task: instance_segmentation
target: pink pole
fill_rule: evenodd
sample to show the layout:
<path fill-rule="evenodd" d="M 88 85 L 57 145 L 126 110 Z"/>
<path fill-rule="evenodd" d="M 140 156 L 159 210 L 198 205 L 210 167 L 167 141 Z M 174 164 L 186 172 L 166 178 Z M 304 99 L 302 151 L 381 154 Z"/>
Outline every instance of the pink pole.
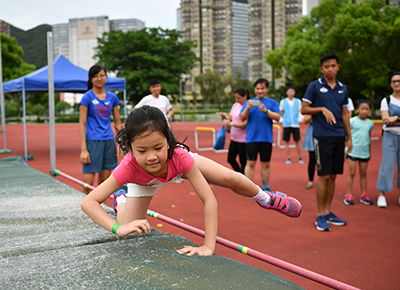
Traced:
<path fill-rule="evenodd" d="M 56 169 L 55 171 L 54 169 L 54 175 L 58 175 L 63 177 L 74 182 L 83 186 L 86 188 L 91 189 L 89 190 L 94 190 L 95 188 L 94 186 L 90 185 L 79 180 L 71 176 L 60 171 Z M 113 195 L 112 195 L 108 198 L 112 201 Z"/>
<path fill-rule="evenodd" d="M 223 245 L 233 249 L 237 250 L 242 253 L 253 257 L 276 266 L 296 274 L 330 287 L 335 289 L 339 289 L 360 290 L 360 289 L 344 283 L 311 271 L 278 259 L 257 251 L 238 244 L 220 237 L 217 237 L 216 242 Z M 149 216 L 156 218 L 188 231 L 200 236 L 205 237 L 205 232 L 201 230 L 170 218 L 150 210 L 146 211 Z"/>
<path fill-rule="evenodd" d="M 216 241 L 218 243 L 238 251 L 242 253 L 253 257 L 291 272 L 332 288 L 335 289 L 362 290 L 352 286 L 300 267 L 281 260 L 233 242 L 217 236 Z M 152 217 L 163 221 L 203 237 L 205 236 L 205 232 L 201 230 L 178 221 L 150 210 L 147 210 L 147 214 Z M 94 190 L 92 189 L 96 188 L 75 178 L 59 171 L 60 170 L 55 170 L 53 175 L 59 175 L 64 177 L 89 189 Z"/>

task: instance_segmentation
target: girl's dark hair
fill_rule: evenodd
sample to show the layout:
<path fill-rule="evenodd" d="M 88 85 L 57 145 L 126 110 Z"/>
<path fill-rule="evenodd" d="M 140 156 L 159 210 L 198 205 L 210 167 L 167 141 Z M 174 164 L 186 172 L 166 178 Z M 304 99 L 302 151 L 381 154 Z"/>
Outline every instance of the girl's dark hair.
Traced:
<path fill-rule="evenodd" d="M 242 97 L 246 97 L 246 101 L 247 100 L 250 98 L 250 94 L 248 90 L 248 89 L 242 87 L 238 87 L 240 88 L 235 89 L 234 94 L 236 94 L 236 93 L 242 96 Z"/>
<path fill-rule="evenodd" d="M 170 148 L 168 150 L 168 158 L 171 159 L 175 148 L 180 144 L 189 150 L 187 146 L 182 143 L 177 142 L 170 128 L 164 115 L 160 109 L 146 105 L 135 109 L 129 114 L 126 120 L 125 125 L 122 130 L 117 130 L 116 141 L 124 152 L 132 151 L 131 144 L 137 136 L 147 132 L 150 134 L 154 132 L 158 132 L 165 136 L 168 144 Z"/>
<path fill-rule="evenodd" d="M 370 107 L 371 110 L 372 105 L 370 101 L 367 99 L 362 99 L 358 101 L 356 109 L 357 108 L 358 108 L 363 104 L 365 103 L 366 104 Z"/>
<path fill-rule="evenodd" d="M 400 75 L 400 71 L 395 71 L 397 72 L 392 73 L 389 78 L 389 85 L 391 83 L 393 76 L 398 75 Z"/>
<path fill-rule="evenodd" d="M 101 70 L 105 70 L 104 71 L 107 77 L 107 72 L 105 68 L 102 66 L 98 64 L 94 64 L 89 70 L 88 88 L 88 90 L 92 89 L 93 87 L 92 81 L 93 77 L 97 75 Z"/>

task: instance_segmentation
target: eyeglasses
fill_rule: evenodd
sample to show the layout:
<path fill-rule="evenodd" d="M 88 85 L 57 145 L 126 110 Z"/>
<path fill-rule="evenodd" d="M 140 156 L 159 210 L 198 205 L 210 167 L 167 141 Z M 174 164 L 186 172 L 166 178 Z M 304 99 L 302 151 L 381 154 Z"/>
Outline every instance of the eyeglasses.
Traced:
<path fill-rule="evenodd" d="M 400 84 L 400 80 L 392 80 L 391 83 L 393 84 L 397 84 L 395 83 Z"/>
<path fill-rule="evenodd" d="M 93 79 L 103 79 L 107 77 L 106 75 L 96 75 L 98 76 L 94 76 Z"/>

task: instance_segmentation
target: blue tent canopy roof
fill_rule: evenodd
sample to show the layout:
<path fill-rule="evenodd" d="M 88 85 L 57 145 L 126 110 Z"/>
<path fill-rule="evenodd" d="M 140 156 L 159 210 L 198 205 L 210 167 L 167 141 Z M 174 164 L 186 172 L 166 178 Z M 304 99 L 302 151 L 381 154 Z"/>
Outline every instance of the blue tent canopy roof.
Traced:
<path fill-rule="evenodd" d="M 53 62 L 54 68 L 54 92 L 66 92 L 83 93 L 87 91 L 88 75 L 88 71 L 73 64 L 67 59 L 63 55 L 59 55 Z M 10 93 L 21 92 L 24 88 L 26 92 L 48 92 L 48 66 L 45 66 L 29 74 L 19 78 L 3 83 L 3 87 L 4 93 Z M 106 82 L 105 89 L 110 90 L 125 90 L 125 79 L 121 78 L 108 77 Z"/>

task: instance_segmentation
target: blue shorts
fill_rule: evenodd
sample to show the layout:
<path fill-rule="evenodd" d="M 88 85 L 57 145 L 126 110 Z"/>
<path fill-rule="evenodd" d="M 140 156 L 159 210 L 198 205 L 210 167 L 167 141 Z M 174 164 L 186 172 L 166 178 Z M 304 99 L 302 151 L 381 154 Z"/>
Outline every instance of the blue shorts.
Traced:
<path fill-rule="evenodd" d="M 87 145 L 87 149 L 89 153 L 91 162 L 87 165 L 83 164 L 83 174 L 90 173 L 99 173 L 105 170 L 111 170 L 115 168 L 118 163 L 116 153 L 116 147 L 114 139 L 108 140 L 86 140 Z"/>

